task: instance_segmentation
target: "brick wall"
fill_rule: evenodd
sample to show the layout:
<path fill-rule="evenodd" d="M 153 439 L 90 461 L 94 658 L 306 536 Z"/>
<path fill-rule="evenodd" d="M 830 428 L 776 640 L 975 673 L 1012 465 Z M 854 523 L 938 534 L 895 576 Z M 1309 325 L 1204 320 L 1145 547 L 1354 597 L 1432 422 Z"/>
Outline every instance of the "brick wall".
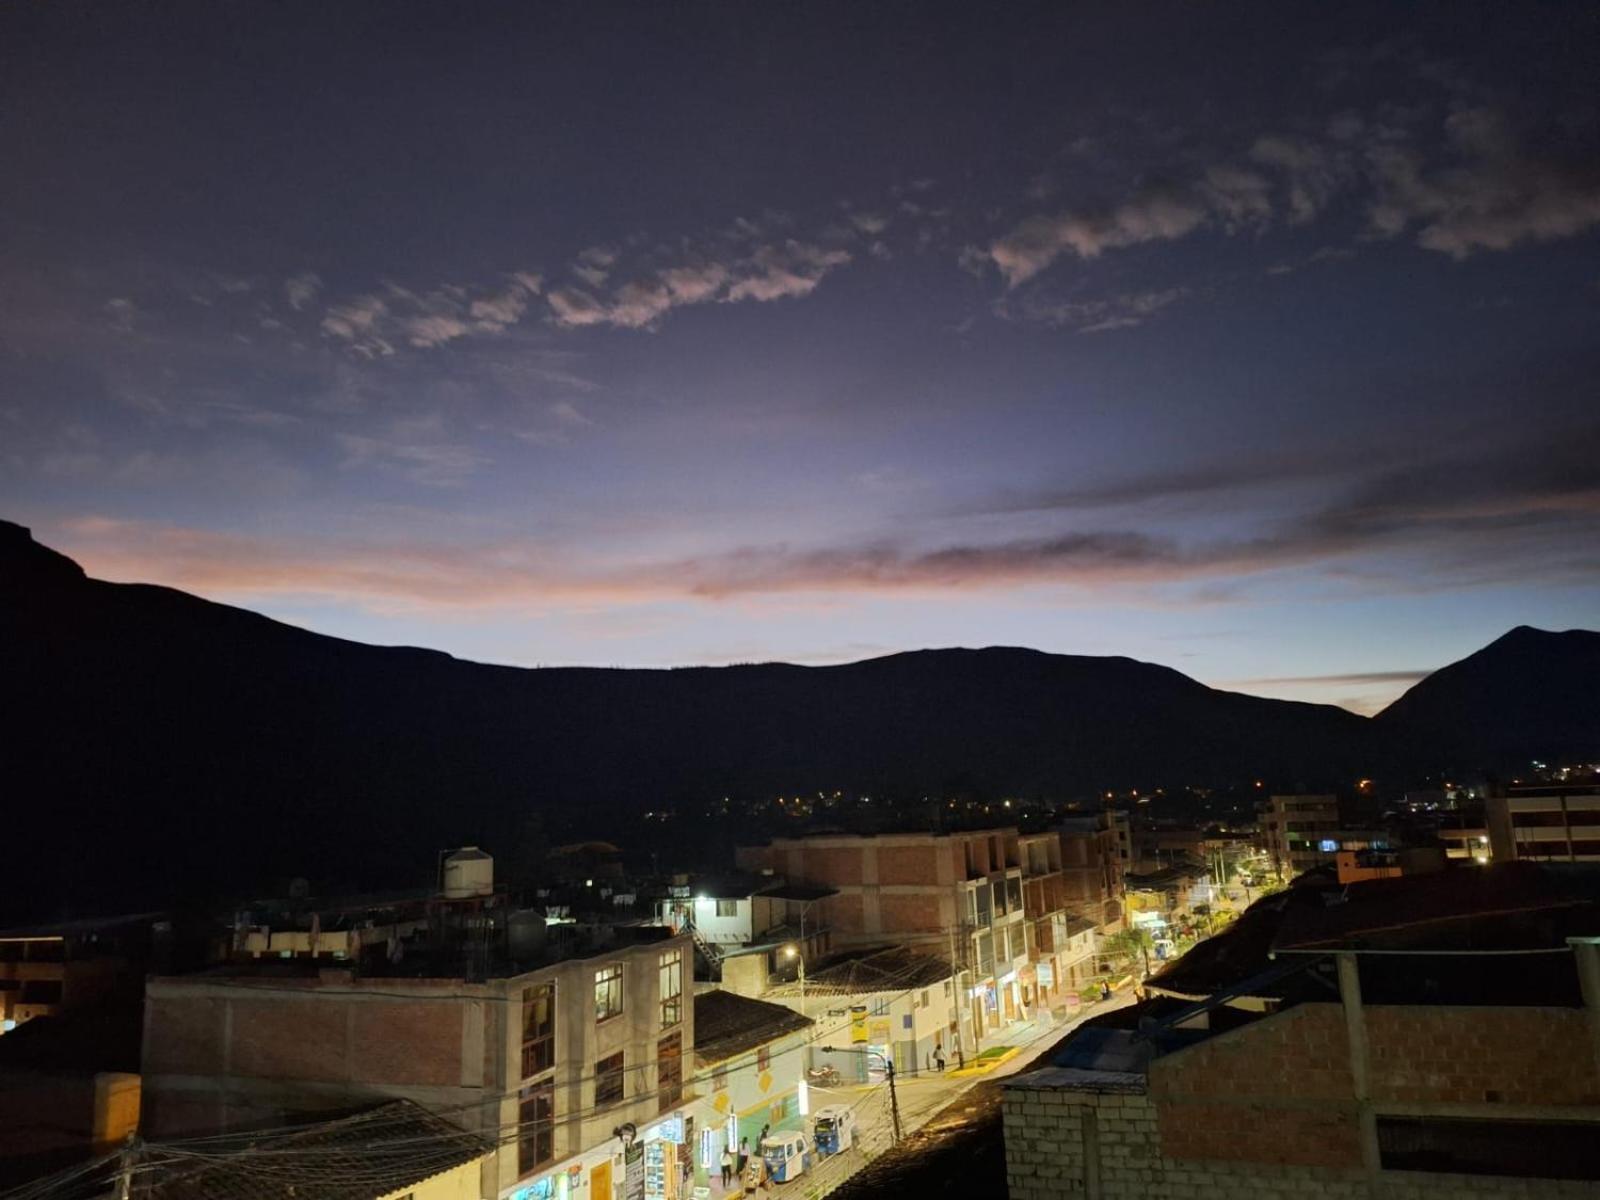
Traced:
<path fill-rule="evenodd" d="M 1370 1053 L 1370 1088 L 1374 1102 L 1435 1102 L 1578 1105 L 1600 1105 L 1600 1082 L 1586 1011 L 1578 1009 L 1489 1007 L 1432 1009 L 1402 1006 L 1368 1006 L 1364 1009 Z"/>
<path fill-rule="evenodd" d="M 880 928 L 886 932 L 899 933 L 940 932 L 945 926 L 940 919 L 939 896 L 931 891 L 926 893 L 880 893 L 877 898 L 880 920 Z"/>
<path fill-rule="evenodd" d="M 930 844 L 903 846 L 883 845 L 877 848 L 877 883 L 884 885 L 934 885 L 940 877 L 936 845 Z"/>
<path fill-rule="evenodd" d="M 1252 1163 L 1173 1158 L 1162 1153 L 1165 1132 L 1153 1098 L 1129 1086 L 1093 1090 L 1063 1081 L 1076 1073 L 1050 1069 L 1020 1076 L 1004 1087 L 1004 1116 L 1009 1200 L 1311 1200 L 1443 1200 L 1460 1197 L 1515 1196 L 1535 1200 L 1574 1200 L 1596 1194 L 1592 1182 L 1535 1180 L 1390 1171 L 1368 1176 L 1362 1169 L 1327 1165 Z M 1285 1138 L 1295 1136 L 1294 1116 L 1285 1124 L 1285 1110 L 1262 1110 L 1256 1116 L 1262 1127 Z"/>

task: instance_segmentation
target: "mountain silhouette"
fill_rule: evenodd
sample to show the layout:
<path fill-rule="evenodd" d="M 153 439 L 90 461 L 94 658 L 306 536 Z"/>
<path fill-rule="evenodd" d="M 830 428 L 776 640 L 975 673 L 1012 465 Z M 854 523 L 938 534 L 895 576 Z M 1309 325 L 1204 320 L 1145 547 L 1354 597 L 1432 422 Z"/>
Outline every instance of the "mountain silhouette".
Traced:
<path fill-rule="evenodd" d="M 692 829 L 708 801 L 833 791 L 904 799 L 955 792 L 1063 799 L 1113 787 L 1231 786 L 1259 778 L 1274 786 L 1334 787 L 1389 765 L 1391 730 L 1422 763 L 1473 739 L 1454 736 L 1452 703 L 1452 674 L 1490 655 L 1493 681 L 1504 678 L 1496 645 L 1430 677 L 1375 721 L 1329 706 L 1259 698 L 1211 689 L 1171 669 L 1120 657 L 1063 656 L 1012 648 L 925 650 L 835 666 L 764 665 L 671 669 L 514 668 L 465 662 L 436 651 L 371 646 L 317 634 L 165 587 L 98 582 L 15 524 L 0 522 L 0 770 L 10 797 L 0 816 L 16 855 L 0 907 L 133 907 L 184 892 L 240 893 L 289 875 L 388 888 L 428 882 L 438 849 L 475 841 L 505 852 L 532 818 L 629 843 L 648 839 L 639 817 L 670 805 Z M 1564 674 L 1541 713 L 1590 694 Z M 1482 745 L 1523 745 L 1525 734 L 1500 724 Z M 719 819 L 718 834 L 736 836 L 738 816 Z M 1476 697 L 1483 686 L 1474 667 L 1463 690 Z"/>
<path fill-rule="evenodd" d="M 1600 761 L 1600 633 L 1581 630 L 1552 632 L 1520 625 L 1480 650 L 1425 677 L 1375 717 L 1375 723 L 1399 743 L 1433 755 L 1439 763 L 1487 765 L 1502 769 L 1526 768 L 1530 762 L 1577 756 Z"/>

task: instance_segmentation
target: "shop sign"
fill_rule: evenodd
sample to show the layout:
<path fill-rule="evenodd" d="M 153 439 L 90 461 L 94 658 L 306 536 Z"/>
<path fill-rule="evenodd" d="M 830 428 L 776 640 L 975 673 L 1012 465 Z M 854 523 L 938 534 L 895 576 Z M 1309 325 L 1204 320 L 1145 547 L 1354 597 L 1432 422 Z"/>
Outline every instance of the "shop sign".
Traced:
<path fill-rule="evenodd" d="M 637 1141 L 624 1148 L 624 1177 L 623 1200 L 644 1200 L 645 1190 L 645 1176 L 644 1145 Z"/>
<path fill-rule="evenodd" d="M 866 1005 L 853 1005 L 850 1010 L 851 1018 L 851 1042 L 857 1044 L 862 1044 L 868 1042 L 868 1035 L 867 1020 L 868 1010 Z"/>

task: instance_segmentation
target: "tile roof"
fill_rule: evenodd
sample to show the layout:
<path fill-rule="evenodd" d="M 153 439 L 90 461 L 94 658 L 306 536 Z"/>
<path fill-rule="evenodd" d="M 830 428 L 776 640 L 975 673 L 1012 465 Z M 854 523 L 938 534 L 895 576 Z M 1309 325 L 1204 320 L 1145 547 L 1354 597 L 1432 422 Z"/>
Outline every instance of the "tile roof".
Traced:
<path fill-rule="evenodd" d="M 697 994 L 694 998 L 694 1049 L 697 1059 L 707 1063 L 720 1062 L 789 1033 L 796 1032 L 812 1025 L 814 1021 L 784 1006 L 746 997 L 718 989 Z"/>
<path fill-rule="evenodd" d="M 241 1135 L 241 1141 L 254 1137 L 254 1144 L 230 1152 L 207 1154 L 193 1165 L 175 1166 L 137 1178 L 133 1194 L 139 1200 L 371 1200 L 414 1187 L 429 1178 L 479 1160 L 494 1151 L 494 1143 L 464 1130 L 408 1100 L 396 1100 L 357 1114 L 292 1133 Z"/>

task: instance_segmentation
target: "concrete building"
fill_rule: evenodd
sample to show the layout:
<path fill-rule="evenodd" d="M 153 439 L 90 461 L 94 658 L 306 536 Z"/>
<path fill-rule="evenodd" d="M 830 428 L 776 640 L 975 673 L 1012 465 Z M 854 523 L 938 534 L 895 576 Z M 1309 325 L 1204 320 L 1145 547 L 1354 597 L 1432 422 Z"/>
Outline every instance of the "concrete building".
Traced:
<path fill-rule="evenodd" d="M 692 1165 L 697 1186 L 719 1177 L 720 1156 L 725 1146 L 736 1151 L 743 1139 L 754 1151 L 763 1128 L 779 1131 L 801 1128 L 810 1108 L 805 1073 L 808 1065 L 807 1052 L 813 1021 L 784 1005 L 743 997 L 720 989 L 697 994 L 694 999 L 696 1040 L 694 1092 L 702 1098 Z"/>
<path fill-rule="evenodd" d="M 915 1075 L 929 1069 L 936 1049 L 952 1064 L 980 1049 L 985 1026 L 976 1007 L 963 996 L 964 975 L 953 970 L 945 958 L 897 946 L 845 950 L 808 970 L 803 992 L 797 982 L 776 984 L 762 998 L 810 1016 L 815 1024 L 809 1033 L 811 1066 L 834 1066 L 848 1083 L 861 1083 L 881 1080 L 883 1059 L 892 1059 L 900 1075 Z M 845 1048 L 831 1054 L 822 1049 L 827 1046 Z"/>
<path fill-rule="evenodd" d="M 1495 863 L 1519 859 L 1556 862 L 1600 862 L 1600 789 L 1591 784 L 1547 784 L 1512 786 L 1485 801 L 1487 832 Z"/>
<path fill-rule="evenodd" d="M 425 934 L 341 968 L 296 958 L 237 963 L 196 975 L 152 978 L 147 984 L 143 1060 L 147 1136 L 158 1137 L 275 1126 L 308 1114 L 390 1099 L 407 1099 L 499 1144 L 481 1166 L 478 1194 L 498 1200 L 614 1200 L 613 1187 L 675 1153 L 660 1145 L 693 1143 L 689 1062 L 694 1045 L 690 940 L 655 927 L 591 928 L 546 925 L 542 915 L 504 912 L 489 895 L 442 905 Z"/>
<path fill-rule="evenodd" d="M 1315 867 L 1334 861 L 1334 855 L 1340 847 L 1339 836 L 1341 825 L 1337 796 L 1323 794 L 1319 795 L 1272 795 L 1261 813 L 1262 848 L 1275 872 L 1288 879 Z"/>
<path fill-rule="evenodd" d="M 670 896 L 655 901 L 655 921 L 679 933 L 689 933 L 714 970 L 733 952 L 760 945 L 775 947 L 793 945 L 809 960 L 823 958 L 833 948 L 828 901 L 837 893 L 833 887 L 792 884 L 776 875 L 756 875 L 675 885 Z M 782 965 L 769 959 L 769 967 Z"/>
<path fill-rule="evenodd" d="M 980 1034 L 1026 1015 L 1020 976 L 1029 963 L 1022 891 L 1022 865 L 1016 828 L 950 833 L 834 834 L 775 839 L 766 846 L 739 848 L 738 861 L 741 869 L 772 871 L 794 884 L 827 887 L 838 892 L 826 902 L 832 941 L 839 948 L 895 943 L 945 957 L 964 972 L 962 989 Z"/>
<path fill-rule="evenodd" d="M 1192 999 L 1164 995 L 1087 1022 L 1040 1068 L 1006 1084 L 1004 1106 L 1009 1194 L 1016 1200 L 1279 1200 L 1297 1196 L 1401 1200 L 1470 1196 L 1591 1197 L 1600 1181 L 1600 1039 L 1600 874 L 1521 863 L 1353 884 L 1330 906 L 1326 889 L 1297 888 L 1258 903 L 1235 927 L 1203 944 L 1153 981 Z"/>

